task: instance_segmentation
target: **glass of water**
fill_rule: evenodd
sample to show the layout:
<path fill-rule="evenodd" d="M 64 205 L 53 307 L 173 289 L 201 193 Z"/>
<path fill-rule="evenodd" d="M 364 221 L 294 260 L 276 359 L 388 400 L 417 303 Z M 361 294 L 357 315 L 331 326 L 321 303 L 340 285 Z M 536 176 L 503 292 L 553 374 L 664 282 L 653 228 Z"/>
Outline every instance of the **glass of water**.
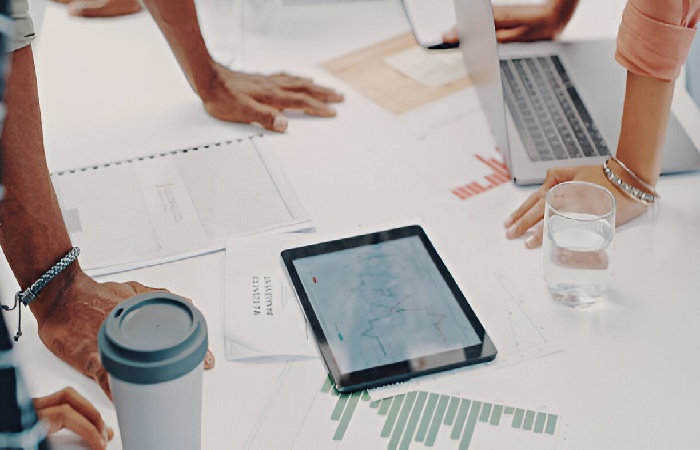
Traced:
<path fill-rule="evenodd" d="M 577 181 L 572 181 L 556 185 L 547 192 L 544 221 L 543 252 L 543 265 L 544 277 L 553 299 L 568 306 L 579 308 L 592 305 L 604 295 L 612 276 L 612 264 L 614 245 L 616 203 L 612 194 L 605 188 L 595 184 Z"/>

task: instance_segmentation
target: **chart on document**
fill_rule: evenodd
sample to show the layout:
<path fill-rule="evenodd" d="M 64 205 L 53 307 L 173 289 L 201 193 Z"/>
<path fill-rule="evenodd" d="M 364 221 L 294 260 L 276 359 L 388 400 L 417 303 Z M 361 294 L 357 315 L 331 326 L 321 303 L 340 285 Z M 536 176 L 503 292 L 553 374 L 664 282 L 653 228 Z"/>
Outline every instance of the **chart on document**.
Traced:
<path fill-rule="evenodd" d="M 533 449 L 544 450 L 557 448 L 559 415 L 553 413 L 466 398 L 423 391 L 413 391 L 393 397 L 371 402 L 367 391 L 337 395 L 328 379 L 320 390 L 319 397 L 330 396 L 332 400 L 319 398 L 317 404 L 309 412 L 308 423 L 319 423 L 324 416 L 329 426 L 327 439 L 349 448 L 359 448 L 360 444 L 366 441 L 365 433 L 374 433 L 375 438 L 387 449 L 434 448 L 478 449 L 509 448 L 516 442 L 519 449 Z M 297 447 L 306 448 L 318 438 L 316 431 L 306 426 L 295 441 Z"/>
<path fill-rule="evenodd" d="M 245 448 L 253 450 L 275 448 L 307 449 L 311 448 L 338 449 L 372 448 L 377 449 L 427 449 L 432 448 L 470 450 L 511 448 L 539 450 L 559 450 L 565 448 L 567 426 L 558 414 L 545 408 L 531 408 L 500 401 L 491 401 L 459 395 L 446 395 L 441 393 L 418 390 L 372 402 L 367 390 L 348 394 L 339 394 L 333 389 L 330 379 L 313 378 L 311 371 L 291 364 L 282 373 L 274 396 L 245 444 Z"/>

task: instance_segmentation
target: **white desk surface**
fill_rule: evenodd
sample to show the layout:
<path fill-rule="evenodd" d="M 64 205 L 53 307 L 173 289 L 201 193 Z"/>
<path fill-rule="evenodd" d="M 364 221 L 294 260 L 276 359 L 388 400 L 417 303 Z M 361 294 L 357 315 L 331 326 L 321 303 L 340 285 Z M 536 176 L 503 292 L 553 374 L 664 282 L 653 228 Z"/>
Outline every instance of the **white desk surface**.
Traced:
<path fill-rule="evenodd" d="M 620 449 L 697 448 L 700 442 L 697 420 L 700 401 L 700 360 L 696 355 L 700 340 L 700 276 L 700 173 L 661 178 L 657 189 L 664 195 L 658 221 L 640 220 L 618 230 L 613 289 L 609 299 L 585 311 L 576 311 L 550 303 L 541 280 L 541 252 L 505 239 L 501 221 L 531 190 L 507 184 L 463 202 L 442 202 L 407 170 L 391 166 L 366 149 L 366 140 L 383 128 L 400 124 L 400 118 L 376 106 L 315 64 L 409 31 L 398 0 L 375 0 L 287 7 L 284 18 L 266 35 L 246 36 L 246 66 L 262 70 L 279 69 L 308 75 L 347 94 L 336 119 L 291 118 L 288 133 L 270 137 L 278 147 L 277 156 L 319 230 L 336 230 L 353 223 L 390 221 L 419 214 L 460 282 L 475 299 L 487 299 L 493 287 L 488 282 L 496 272 L 506 274 L 513 286 L 522 288 L 523 302 L 543 311 L 549 337 L 565 346 L 566 351 L 471 378 L 461 388 L 473 396 L 511 398 L 534 406 L 545 405 L 566 419 L 568 449 Z M 113 20 L 69 20 L 60 4 L 47 4 L 36 50 L 48 158 L 52 171 L 250 134 L 252 127 L 219 123 L 205 115 L 147 13 Z M 278 364 L 233 363 L 225 360 L 223 345 L 224 252 L 109 277 L 114 280 L 135 279 L 151 286 L 161 286 L 193 299 L 208 319 L 211 349 L 218 358 L 216 368 L 205 373 L 203 409 L 203 449 L 241 448 L 261 403 L 270 395 Z M 24 337 L 17 346 L 32 395 L 44 395 L 70 384 L 92 400 L 113 427 L 117 422 L 113 406 L 97 387 L 51 355 L 36 338 L 36 322 L 26 320 Z M 623 1 L 586 0 L 565 34 L 571 38 L 614 36 Z M 80 448 L 73 436 L 65 432 L 53 440 L 59 448 Z M 13 282 L 2 282 L 4 299 L 13 291 Z M 108 448 L 121 449 L 119 434 Z M 3 281 L 12 280 L 3 267 Z"/>

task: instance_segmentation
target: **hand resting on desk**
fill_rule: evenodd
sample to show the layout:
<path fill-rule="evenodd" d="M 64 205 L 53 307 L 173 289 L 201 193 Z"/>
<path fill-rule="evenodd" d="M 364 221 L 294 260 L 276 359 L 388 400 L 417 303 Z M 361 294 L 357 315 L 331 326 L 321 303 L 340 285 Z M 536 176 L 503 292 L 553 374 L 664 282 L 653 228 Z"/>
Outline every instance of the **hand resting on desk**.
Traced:
<path fill-rule="evenodd" d="M 246 123 L 257 123 L 269 130 L 283 132 L 287 129 L 287 120 L 281 113 L 285 110 L 297 110 L 309 115 L 320 117 L 335 117 L 336 111 L 327 104 L 343 101 L 343 95 L 332 90 L 315 84 L 312 80 L 280 73 L 269 75 L 252 74 L 231 70 L 216 63 L 216 78 L 209 86 L 207 92 L 199 93 L 206 111 L 214 117 L 224 121 Z"/>
<path fill-rule="evenodd" d="M 84 17 L 112 17 L 128 15 L 136 13 L 142 10 L 141 3 L 137 0 L 54 0 L 60 3 L 68 3 L 68 12 L 71 16 Z"/>
<path fill-rule="evenodd" d="M 269 75 L 254 74 L 231 70 L 213 60 L 206 47 L 199 25 L 197 11 L 193 0 L 144 0 L 143 2 L 163 34 L 194 92 L 199 96 L 207 113 L 219 120 L 249 124 L 258 124 L 268 130 L 280 132 L 287 131 L 288 120 L 282 113 L 286 110 L 296 110 L 312 116 L 323 117 L 333 117 L 337 112 L 327 104 L 343 101 L 343 95 L 332 90 L 315 84 L 312 80 L 280 73 Z M 132 0 L 56 0 L 70 3 L 69 12 L 74 15 L 95 16 L 119 15 L 134 12 L 133 4 L 140 9 L 141 5 Z"/>
<path fill-rule="evenodd" d="M 526 239 L 525 244 L 527 248 L 536 248 L 542 244 L 543 234 L 543 223 L 546 193 L 551 188 L 560 183 L 573 180 L 584 181 L 600 185 L 608 189 L 615 198 L 616 204 L 616 227 L 630 221 L 645 212 L 645 206 L 627 197 L 608 180 L 604 174 L 600 165 L 587 165 L 585 166 L 566 167 L 550 169 L 543 184 L 522 203 L 504 222 L 504 226 L 507 230 L 505 235 L 509 239 L 514 239 L 523 235 L 532 228 L 532 235 Z"/>
<path fill-rule="evenodd" d="M 576 8 L 578 0 L 548 0 L 546 4 L 536 5 L 501 5 L 493 6 L 494 22 L 498 41 L 503 43 L 548 40 L 554 40 L 562 32 L 569 22 Z M 443 34 L 443 41 L 447 43 L 458 42 L 458 36 L 455 27 Z"/>
<path fill-rule="evenodd" d="M 39 337 L 49 350 L 61 359 L 88 377 L 96 381 L 111 399 L 111 392 L 108 376 L 100 361 L 97 338 L 99 328 L 106 317 L 118 303 L 135 295 L 155 291 L 166 291 L 162 289 L 154 289 L 132 281 L 124 283 L 109 282 L 99 283 L 81 271 L 77 272 L 64 286 L 60 286 L 59 292 L 50 292 L 59 286 L 48 285 L 42 295 L 55 295 L 53 302 L 43 301 L 51 306 L 47 311 L 34 311 L 37 318 Z M 213 368 L 215 362 L 212 354 L 208 350 L 205 360 L 205 369 Z"/>

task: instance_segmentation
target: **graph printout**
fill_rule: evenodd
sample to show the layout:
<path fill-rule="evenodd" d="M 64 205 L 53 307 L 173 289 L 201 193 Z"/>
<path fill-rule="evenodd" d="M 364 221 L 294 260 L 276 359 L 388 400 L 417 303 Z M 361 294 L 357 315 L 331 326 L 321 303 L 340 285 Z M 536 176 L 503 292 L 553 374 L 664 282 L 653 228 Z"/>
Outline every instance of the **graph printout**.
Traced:
<path fill-rule="evenodd" d="M 325 422 L 330 425 L 326 432 L 334 445 L 327 447 L 352 448 L 351 443 L 358 444 L 366 438 L 360 436 L 363 430 L 374 430 L 376 442 L 382 442 L 375 448 L 400 449 L 426 448 L 483 449 L 487 448 L 556 449 L 560 441 L 562 425 L 558 415 L 546 411 L 523 408 L 496 402 L 490 402 L 423 391 L 413 391 L 394 397 L 372 402 L 366 390 L 349 394 L 339 394 L 332 389 L 332 381 L 326 380 L 315 404 L 306 419 L 309 424 L 322 420 L 321 414 L 325 414 Z M 295 441 L 295 448 L 301 448 L 319 438 L 318 433 L 309 427 L 301 430 Z M 372 427 L 360 428 L 360 422 L 373 423 Z M 332 396 L 335 401 L 329 402 L 322 398 L 325 394 Z"/>
<path fill-rule="evenodd" d="M 333 387 L 329 376 L 322 380 L 317 376 L 323 371 L 317 361 L 287 363 L 281 372 L 271 394 L 241 447 L 250 450 L 266 450 L 272 448 L 299 449 L 431 449 L 489 450 L 494 449 L 545 450 L 562 450 L 567 448 L 567 425 L 557 413 L 551 411 L 544 405 L 533 408 L 494 398 L 489 399 L 460 394 L 421 390 L 413 390 L 400 395 L 373 401 L 366 390 L 340 395 Z"/>
<path fill-rule="evenodd" d="M 295 260 L 295 266 L 340 368 L 345 373 L 431 355 L 442 352 L 478 345 L 481 341 L 419 238 L 415 236 Z"/>

